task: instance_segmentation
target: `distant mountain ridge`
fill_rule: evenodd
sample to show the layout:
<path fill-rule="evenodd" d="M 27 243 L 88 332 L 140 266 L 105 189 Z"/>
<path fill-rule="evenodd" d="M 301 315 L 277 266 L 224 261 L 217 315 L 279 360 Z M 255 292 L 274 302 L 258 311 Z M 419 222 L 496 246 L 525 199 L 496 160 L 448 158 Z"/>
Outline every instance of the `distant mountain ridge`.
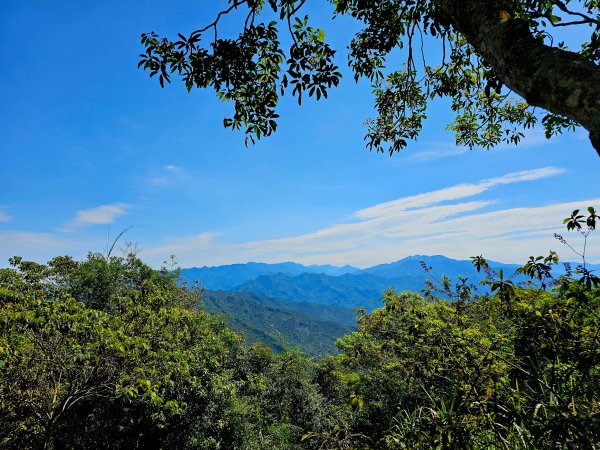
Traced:
<path fill-rule="evenodd" d="M 318 355 L 335 351 L 335 340 L 356 328 L 356 308 L 362 307 L 369 311 L 382 306 L 381 299 L 386 289 L 393 288 L 397 291 L 420 291 L 424 289 L 426 279 L 438 279 L 445 275 L 456 282 L 459 276 L 468 278 L 470 282 L 476 285 L 486 277 L 484 273 L 476 271 L 470 260 L 456 260 L 440 255 L 429 256 L 415 255 L 398 261 L 362 269 L 350 266 L 338 267 L 330 265 L 308 266 L 292 262 L 286 262 L 273 264 L 255 262 L 212 267 L 181 269 L 181 277 L 189 282 L 199 281 L 201 287 L 205 288 L 204 303 L 208 311 L 226 314 L 229 326 L 245 333 L 248 341 L 261 341 L 277 350 L 289 347 L 298 347 L 309 354 Z M 510 277 L 520 265 L 488 261 L 493 270 L 503 269 L 505 277 Z M 565 272 L 562 264 L 554 271 L 557 275 Z M 589 270 L 600 270 L 600 265 L 588 265 Z M 526 277 L 519 275 L 513 281 L 523 281 Z M 431 268 L 430 274 L 424 270 L 422 263 Z M 571 263 L 573 269 L 578 265 Z"/>
<path fill-rule="evenodd" d="M 260 276 L 234 288 L 233 292 L 250 292 L 272 297 L 289 299 L 289 300 L 352 308 L 359 307 L 364 307 L 371 310 L 381 305 L 380 300 L 384 291 L 392 287 L 399 287 L 405 290 L 420 290 L 423 286 L 421 280 L 414 277 L 393 278 L 374 275 L 369 273 L 360 272 L 353 274 L 346 274 L 338 276 L 332 276 L 323 274 L 305 273 L 298 275 L 291 275 L 280 273 Z"/>
<path fill-rule="evenodd" d="M 255 262 L 212 267 L 181 269 L 182 277 L 190 282 L 195 280 L 199 281 L 201 286 L 209 290 L 222 290 L 239 293 L 246 292 L 277 299 L 283 302 L 302 302 L 323 305 L 332 305 L 344 308 L 365 307 L 368 311 L 378 307 L 383 293 L 387 289 L 421 291 L 425 286 L 425 279 L 446 276 L 455 279 L 459 276 L 467 277 L 472 282 L 476 283 L 484 278 L 484 274 L 476 271 L 470 260 L 456 260 L 439 255 L 431 256 L 416 255 L 391 263 L 383 264 L 364 269 L 360 269 L 351 266 L 337 267 L 332 265 L 308 266 L 293 262 L 287 262 L 272 264 Z M 519 266 L 490 261 L 490 265 L 496 269 L 502 268 L 506 271 L 514 271 Z M 429 275 L 424 271 L 421 262 L 433 269 Z"/>
<path fill-rule="evenodd" d="M 424 276 L 424 271 L 421 262 L 432 268 L 434 275 L 439 277 L 444 276 L 455 278 L 459 276 L 469 276 L 478 278 L 478 274 L 473 265 L 471 260 L 457 260 L 440 255 L 427 256 L 423 255 L 413 255 L 395 262 L 377 265 L 369 268 L 363 269 L 362 272 L 388 277 L 399 276 Z M 516 264 L 509 264 L 488 260 L 491 267 L 497 269 L 501 268 L 505 270 L 515 270 L 520 266 Z"/>
<path fill-rule="evenodd" d="M 216 266 L 206 266 L 181 269 L 182 277 L 188 281 L 198 280 L 203 288 L 211 290 L 231 290 L 240 291 L 243 285 L 252 286 L 250 282 L 264 275 L 279 275 L 298 276 L 304 274 L 320 274 L 330 277 L 343 277 L 349 275 L 357 276 L 367 274 L 382 278 L 397 279 L 415 277 L 423 280 L 427 277 L 420 262 L 432 267 L 432 274 L 437 277 L 446 276 L 453 278 L 460 276 L 470 277 L 471 281 L 479 281 L 482 277 L 481 273 L 477 273 L 470 260 L 457 260 L 440 255 L 427 256 L 423 255 L 413 255 L 394 262 L 376 265 L 365 269 L 361 269 L 348 265 L 341 267 L 330 265 L 304 265 L 295 262 L 269 263 L 260 263 L 254 262 Z M 487 260 L 491 267 L 497 270 L 501 268 L 506 272 L 512 273 L 520 265 Z M 588 264 L 588 269 L 600 271 L 600 264 Z M 562 263 L 557 266 L 555 273 L 565 273 Z M 579 263 L 570 263 L 574 269 Z"/>
<path fill-rule="evenodd" d="M 262 275 L 282 273 L 292 275 L 299 275 L 303 273 L 322 273 L 327 275 L 336 276 L 361 270 L 348 265 L 341 267 L 330 265 L 313 265 L 307 266 L 293 262 L 286 262 L 270 264 L 266 263 L 249 262 L 242 264 L 234 264 L 219 266 L 207 266 L 182 269 L 182 275 L 186 280 L 191 281 L 198 280 L 205 289 L 217 290 L 219 289 L 228 290 Z"/>

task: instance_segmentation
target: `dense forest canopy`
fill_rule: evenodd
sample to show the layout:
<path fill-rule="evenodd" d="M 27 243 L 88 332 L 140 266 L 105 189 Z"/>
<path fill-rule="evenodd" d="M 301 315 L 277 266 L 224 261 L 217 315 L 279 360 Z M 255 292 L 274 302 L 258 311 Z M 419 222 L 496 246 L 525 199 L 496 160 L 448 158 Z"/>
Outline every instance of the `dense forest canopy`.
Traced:
<path fill-rule="evenodd" d="M 552 277 L 552 267 L 559 262 L 555 251 L 544 257 L 532 257 L 520 270 L 530 281 L 518 286 L 508 274 L 496 273 L 481 256 L 472 259 L 476 268 L 484 272 L 492 294 L 479 294 L 467 279 L 442 279 L 425 287 L 424 294 L 385 292 L 382 307 L 369 314 L 358 311 L 358 330 L 338 340 L 339 353 L 316 360 L 290 349 L 278 355 L 262 344 L 245 345 L 242 336 L 229 330 L 223 321 L 202 309 L 202 292 L 179 282 L 176 270 L 153 270 L 131 253 L 120 257 L 91 253 L 84 262 L 61 256 L 44 265 L 12 257 L 11 268 L 0 269 L 0 445 L 4 448 L 88 448 L 257 449 L 554 448 L 596 448 L 600 443 L 600 278 L 586 268 L 585 262 L 560 277 Z M 565 222 L 568 229 L 578 231 L 584 240 L 596 228 L 597 214 L 591 207 L 586 215 L 575 211 Z M 575 249 L 579 246 L 560 237 Z"/>
<path fill-rule="evenodd" d="M 351 16 L 363 25 L 362 30 L 349 38 L 349 65 L 356 80 L 366 77 L 372 84 L 377 116 L 367 121 L 366 143 L 371 150 L 396 152 L 421 133 L 429 102 L 437 98 L 447 98 L 456 119 L 447 127 L 454 131 L 458 145 L 491 147 L 503 142 L 519 143 L 524 129 L 532 127 L 541 119 L 547 138 L 580 125 L 587 130 L 593 147 L 600 154 L 600 11 L 598 0 L 451 0 L 333 0 L 332 14 Z M 339 84 L 341 76 L 335 50 L 328 44 L 324 30 L 312 26 L 309 17 L 304 14 L 306 0 L 228 0 L 213 21 L 172 41 L 153 32 L 141 35 L 145 53 L 141 54 L 139 66 L 157 76 L 162 87 L 174 76 L 180 77 L 187 88 L 212 88 L 221 100 L 234 102 L 234 114 L 224 119 L 224 125 L 235 130 L 244 130 L 247 144 L 275 132 L 279 118 L 277 107 L 280 96 L 289 91 L 301 103 L 304 97 L 327 98 L 329 90 Z M 243 24 L 237 37 L 222 37 L 219 28 L 226 16 L 237 12 L 241 14 Z M 555 33 L 584 36 L 569 48 Z M 402 48 L 403 64 L 387 63 L 393 52 Z M 436 44 L 439 48 L 434 58 L 425 48 Z"/>

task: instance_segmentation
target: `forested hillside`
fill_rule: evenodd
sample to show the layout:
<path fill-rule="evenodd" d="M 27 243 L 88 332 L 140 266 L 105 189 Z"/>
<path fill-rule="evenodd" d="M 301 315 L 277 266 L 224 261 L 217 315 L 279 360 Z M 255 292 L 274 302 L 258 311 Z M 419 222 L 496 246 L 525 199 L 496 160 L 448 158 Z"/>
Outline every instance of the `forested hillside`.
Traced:
<path fill-rule="evenodd" d="M 235 331 L 242 332 L 249 343 L 261 342 L 277 352 L 287 349 L 297 348 L 311 356 L 320 356 L 336 352 L 335 340 L 356 329 L 355 311 L 348 308 L 340 308 L 310 303 L 283 301 L 248 293 L 231 293 L 224 291 L 205 291 L 202 297 L 202 302 L 207 311 L 222 314 L 230 327 Z"/>

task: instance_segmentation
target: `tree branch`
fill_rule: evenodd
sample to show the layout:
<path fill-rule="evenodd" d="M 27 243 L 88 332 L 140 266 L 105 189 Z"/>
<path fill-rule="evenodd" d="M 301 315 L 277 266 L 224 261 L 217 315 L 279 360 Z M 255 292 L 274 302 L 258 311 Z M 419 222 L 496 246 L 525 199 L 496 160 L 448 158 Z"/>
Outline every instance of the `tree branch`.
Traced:
<path fill-rule="evenodd" d="M 487 65 L 491 66 L 507 86 L 526 100 L 529 104 L 572 119 L 589 131 L 592 144 L 600 156 L 600 68 L 581 55 L 547 45 L 535 38 L 526 22 L 510 17 L 510 9 L 497 0 L 433 0 L 438 9 L 443 13 L 457 31 L 464 35 L 477 51 Z"/>

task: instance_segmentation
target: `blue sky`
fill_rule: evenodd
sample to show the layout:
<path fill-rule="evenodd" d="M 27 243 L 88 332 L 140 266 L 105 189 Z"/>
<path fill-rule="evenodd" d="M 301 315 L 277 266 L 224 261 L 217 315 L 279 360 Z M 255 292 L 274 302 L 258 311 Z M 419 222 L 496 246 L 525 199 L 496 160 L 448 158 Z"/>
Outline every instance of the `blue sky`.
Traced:
<path fill-rule="evenodd" d="M 183 267 L 252 261 L 350 264 L 361 266 L 393 261 L 412 254 L 442 254 L 461 259 L 479 253 L 505 262 L 522 262 L 531 254 L 544 254 L 552 247 L 567 259 L 574 259 L 551 235 L 562 230 L 561 221 L 574 207 L 600 206 L 600 191 L 597 177 L 600 160 L 582 130 L 546 142 L 540 129 L 530 133 L 522 146 L 470 151 L 454 147 L 453 136 L 442 128 L 453 119 L 445 104 L 434 104 L 421 137 L 394 157 L 365 150 L 363 121 L 372 115 L 372 99 L 367 82 L 356 85 L 347 71 L 340 87 L 324 102 L 307 101 L 300 109 L 289 96 L 282 99 L 278 134 L 246 150 L 241 134 L 222 129 L 222 120 L 232 106 L 220 103 L 211 91 L 188 94 L 179 82 L 163 90 L 136 67 L 140 33 L 152 30 L 171 37 L 180 31 L 186 33 L 212 20 L 217 2 L 169 2 L 97 1 L 75 2 L 6 0 L 0 3 L 0 49 L 5 61 L 0 67 L 0 265 L 16 253 L 39 262 L 62 253 L 82 257 L 89 251 L 105 251 L 108 239 L 130 226 L 123 240 L 135 242 L 143 259 L 156 266 L 174 253 Z M 328 38 L 341 51 L 339 62 L 344 67 L 344 49 L 357 25 L 343 19 L 330 23 L 327 8 L 310 12 L 326 30 Z M 592 261 L 600 263 L 600 242 L 594 238 L 588 251 Z M 581 241 L 565 232 L 577 246 Z"/>

